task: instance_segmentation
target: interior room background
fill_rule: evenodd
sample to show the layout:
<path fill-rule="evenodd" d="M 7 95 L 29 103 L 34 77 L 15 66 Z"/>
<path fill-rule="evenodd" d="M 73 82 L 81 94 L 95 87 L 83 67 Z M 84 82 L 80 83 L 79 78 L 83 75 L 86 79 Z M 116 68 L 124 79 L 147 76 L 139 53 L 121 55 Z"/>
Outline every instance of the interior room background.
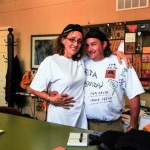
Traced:
<path fill-rule="evenodd" d="M 150 20 L 150 7 L 140 9 L 136 9 L 120 11 L 116 11 L 116 0 L 0 0 L 0 28 L 7 27 L 11 27 L 14 29 L 13 33 L 16 39 L 18 39 L 18 42 L 15 53 L 16 52 L 20 61 L 21 67 L 23 72 L 27 70 L 31 70 L 30 66 L 31 54 L 31 35 L 50 34 L 59 34 L 66 25 L 71 23 L 75 24 L 79 24 L 83 26 L 87 25 L 102 24 L 107 23 L 122 22 L 131 21 L 146 20 Z M 146 100 L 146 106 L 150 106 L 149 94 L 142 95 L 142 99 Z"/>

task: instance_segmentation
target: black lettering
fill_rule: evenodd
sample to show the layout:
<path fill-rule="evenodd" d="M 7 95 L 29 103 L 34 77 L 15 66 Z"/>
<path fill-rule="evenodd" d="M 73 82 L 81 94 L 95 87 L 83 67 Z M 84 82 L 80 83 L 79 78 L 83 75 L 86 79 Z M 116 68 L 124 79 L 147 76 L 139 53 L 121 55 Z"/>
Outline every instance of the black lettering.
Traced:
<path fill-rule="evenodd" d="M 94 75 L 91 77 L 95 77 L 97 80 L 97 77 L 96 72 L 92 74 Z"/>
<path fill-rule="evenodd" d="M 85 72 L 86 76 L 90 76 L 97 79 L 97 77 L 96 72 L 91 71 L 93 70 L 86 69 Z"/>

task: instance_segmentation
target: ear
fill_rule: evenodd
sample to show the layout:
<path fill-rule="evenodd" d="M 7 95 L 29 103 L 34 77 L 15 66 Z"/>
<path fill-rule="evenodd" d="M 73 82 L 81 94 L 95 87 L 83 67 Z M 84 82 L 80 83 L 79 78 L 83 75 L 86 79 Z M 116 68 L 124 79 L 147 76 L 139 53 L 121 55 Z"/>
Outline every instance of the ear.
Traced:
<path fill-rule="evenodd" d="M 104 41 L 103 44 L 103 49 L 105 49 L 107 45 L 107 41 Z"/>
<path fill-rule="evenodd" d="M 61 40 L 61 41 L 64 45 L 65 40 L 64 36 Z"/>

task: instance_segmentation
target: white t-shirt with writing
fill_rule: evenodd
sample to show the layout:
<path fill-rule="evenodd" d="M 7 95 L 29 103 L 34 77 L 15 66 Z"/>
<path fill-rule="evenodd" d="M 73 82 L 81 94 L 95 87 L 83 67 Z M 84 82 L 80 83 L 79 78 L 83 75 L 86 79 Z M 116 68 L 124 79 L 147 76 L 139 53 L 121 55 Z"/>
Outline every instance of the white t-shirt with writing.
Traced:
<path fill-rule="evenodd" d="M 87 59 L 85 62 L 86 73 L 85 92 L 85 99 L 84 99 L 87 118 L 92 119 L 96 119 L 105 121 L 109 121 L 118 119 L 120 117 L 125 104 L 124 97 L 126 94 L 129 99 L 136 97 L 135 96 L 144 92 L 144 90 L 134 69 L 132 68 L 127 69 L 124 61 L 122 59 L 122 64 L 119 64 L 117 57 L 115 55 L 111 55 L 111 56 L 106 58 L 101 61 L 97 62 L 92 61 L 94 60 Z"/>
<path fill-rule="evenodd" d="M 48 88 L 48 84 L 51 91 L 57 91 L 59 94 L 64 93 L 68 94 L 69 96 L 73 96 L 75 101 L 74 106 L 75 107 L 70 107 L 70 109 L 65 109 L 61 107 L 50 104 L 48 110 L 47 122 L 51 122 L 66 125 L 76 127 L 87 129 L 87 121 L 83 103 L 84 94 L 83 89 L 84 91 L 85 75 L 85 70 L 84 65 L 82 60 L 80 61 L 74 61 L 63 56 L 61 56 L 57 54 L 53 55 L 46 58 L 45 58 L 43 62 L 40 65 L 37 73 L 30 86 L 33 89 L 38 91 L 42 91 Z"/>

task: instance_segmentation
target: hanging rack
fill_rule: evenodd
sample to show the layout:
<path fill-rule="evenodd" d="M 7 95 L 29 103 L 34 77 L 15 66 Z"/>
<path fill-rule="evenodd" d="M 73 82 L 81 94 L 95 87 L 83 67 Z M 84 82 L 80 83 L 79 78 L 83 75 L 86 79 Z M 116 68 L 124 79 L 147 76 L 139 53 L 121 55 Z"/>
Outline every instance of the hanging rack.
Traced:
<path fill-rule="evenodd" d="M 12 72 L 12 66 L 14 54 L 14 43 L 18 43 L 16 42 L 18 41 L 14 42 L 14 35 L 12 34 L 13 30 L 13 28 L 8 28 L 9 34 L 8 32 L 7 38 L 7 42 L 4 40 L 7 44 L 6 47 L 7 45 L 7 50 L 8 58 L 6 58 L 8 62 L 7 72 L 6 79 L 8 84 L 6 85 L 7 95 L 8 106 L 11 107 L 15 106 L 14 105 L 12 96 L 13 96 L 11 89 Z"/>

